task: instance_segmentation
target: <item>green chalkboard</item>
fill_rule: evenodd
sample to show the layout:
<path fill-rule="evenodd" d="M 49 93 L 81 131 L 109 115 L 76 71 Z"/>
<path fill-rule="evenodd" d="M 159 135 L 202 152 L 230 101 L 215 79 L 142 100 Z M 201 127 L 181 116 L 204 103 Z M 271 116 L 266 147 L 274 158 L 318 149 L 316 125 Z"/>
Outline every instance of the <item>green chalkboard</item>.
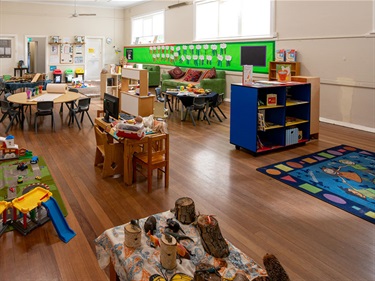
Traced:
<path fill-rule="evenodd" d="M 266 62 L 265 66 L 254 66 L 253 72 L 258 73 L 269 73 L 269 62 L 274 60 L 275 52 L 275 41 L 263 41 L 261 42 L 240 42 L 188 44 L 170 44 L 160 45 L 160 44 L 144 46 L 124 46 L 124 56 L 129 63 L 136 63 L 153 64 L 168 65 L 192 68 L 210 68 L 215 67 L 216 69 L 234 71 L 242 71 L 241 58 L 241 47 L 246 46 L 262 46 L 266 47 Z"/>

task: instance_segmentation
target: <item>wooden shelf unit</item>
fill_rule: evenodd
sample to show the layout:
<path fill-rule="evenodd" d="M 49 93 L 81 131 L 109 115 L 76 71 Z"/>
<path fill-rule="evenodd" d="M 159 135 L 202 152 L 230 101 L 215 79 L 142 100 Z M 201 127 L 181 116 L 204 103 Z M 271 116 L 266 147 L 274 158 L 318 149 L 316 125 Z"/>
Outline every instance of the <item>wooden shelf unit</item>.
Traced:
<path fill-rule="evenodd" d="M 148 80 L 148 71 L 145 69 L 127 68 L 123 68 L 121 76 L 120 105 L 120 110 L 122 112 L 136 116 L 140 115 L 144 117 L 153 114 L 155 95 L 149 95 Z M 131 84 L 134 80 L 138 80 L 139 90 L 139 95 L 135 94 L 135 90 L 131 90 Z"/>
<path fill-rule="evenodd" d="M 119 85 L 119 80 L 121 76 L 121 74 L 101 73 L 100 88 L 100 98 L 103 99 L 104 97 L 104 93 L 107 93 L 115 96 L 118 97 Z M 108 86 L 108 78 L 112 78 L 113 79 L 113 83 L 112 86 Z"/>
<path fill-rule="evenodd" d="M 311 85 L 307 83 L 292 83 L 285 85 L 245 86 L 241 84 L 231 84 L 231 109 L 230 132 L 230 143 L 235 145 L 237 149 L 244 148 L 255 154 L 273 150 L 297 144 L 305 143 L 310 140 L 310 113 Z M 264 106 L 268 94 L 276 94 L 277 98 L 277 106 Z M 263 129 L 259 126 L 258 113 L 263 114 L 265 127 Z M 295 102 L 289 102 L 290 100 Z"/>
<path fill-rule="evenodd" d="M 311 83 L 311 95 L 310 128 L 310 134 L 312 139 L 318 139 L 319 137 L 319 126 L 320 104 L 320 78 L 318 77 L 304 76 L 292 76 L 292 81 L 307 83 Z"/>
<path fill-rule="evenodd" d="M 296 76 L 300 75 L 300 62 L 289 62 L 275 61 L 271 61 L 269 64 L 269 77 L 268 77 L 270 81 L 275 80 L 277 80 L 276 75 L 276 66 L 279 65 L 290 65 L 291 67 L 291 76 Z"/>

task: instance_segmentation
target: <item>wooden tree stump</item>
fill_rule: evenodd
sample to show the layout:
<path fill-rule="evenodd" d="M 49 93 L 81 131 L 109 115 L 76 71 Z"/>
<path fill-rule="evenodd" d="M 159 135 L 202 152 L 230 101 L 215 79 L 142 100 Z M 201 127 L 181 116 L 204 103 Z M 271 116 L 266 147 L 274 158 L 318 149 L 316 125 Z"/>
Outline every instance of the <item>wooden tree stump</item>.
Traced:
<path fill-rule="evenodd" d="M 190 198 L 186 197 L 182 197 L 182 198 L 177 199 L 175 203 L 175 218 L 179 221 L 184 224 L 189 224 L 195 221 L 196 216 L 195 211 L 195 206 L 194 201 Z"/>
<path fill-rule="evenodd" d="M 163 268 L 170 270 L 175 268 L 177 265 L 176 259 L 177 247 L 177 242 L 175 238 L 171 236 L 163 234 L 160 240 L 161 253 L 160 256 L 160 261 Z"/>
<path fill-rule="evenodd" d="M 124 226 L 125 241 L 124 242 L 125 246 L 129 247 L 130 248 L 137 248 L 141 246 L 141 229 L 129 223 Z"/>
<path fill-rule="evenodd" d="M 229 249 L 228 245 L 222 235 L 219 227 L 218 222 L 214 217 L 205 215 L 198 216 L 197 224 L 200 234 L 203 246 L 206 252 L 211 255 L 217 258 L 223 258 L 229 256 Z"/>

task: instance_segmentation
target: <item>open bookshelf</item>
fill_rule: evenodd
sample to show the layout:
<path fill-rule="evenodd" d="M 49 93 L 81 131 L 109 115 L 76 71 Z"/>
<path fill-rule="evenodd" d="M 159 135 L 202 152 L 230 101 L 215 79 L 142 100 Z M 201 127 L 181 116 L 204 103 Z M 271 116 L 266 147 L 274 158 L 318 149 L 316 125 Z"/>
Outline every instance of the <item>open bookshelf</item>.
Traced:
<path fill-rule="evenodd" d="M 301 143 L 305 143 L 310 140 L 310 111 L 311 85 L 307 83 L 289 83 L 286 85 L 269 85 L 245 86 L 241 84 L 231 84 L 231 113 L 230 136 L 230 142 L 236 146 L 236 149 L 244 148 L 255 154 L 273 150 Z M 276 104 L 267 107 L 267 99 L 270 95 L 276 97 Z"/>

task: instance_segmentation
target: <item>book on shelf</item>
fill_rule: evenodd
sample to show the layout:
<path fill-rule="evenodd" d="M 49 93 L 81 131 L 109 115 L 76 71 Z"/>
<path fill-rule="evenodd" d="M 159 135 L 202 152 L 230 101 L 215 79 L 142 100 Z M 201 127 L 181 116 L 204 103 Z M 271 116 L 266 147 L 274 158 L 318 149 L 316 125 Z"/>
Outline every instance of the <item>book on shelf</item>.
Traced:
<path fill-rule="evenodd" d="M 290 62 L 296 62 L 297 51 L 294 49 L 287 49 L 285 52 L 285 61 Z"/>
<path fill-rule="evenodd" d="M 242 81 L 243 85 L 252 85 L 253 81 L 253 65 L 243 65 L 243 72 Z"/>
<path fill-rule="evenodd" d="M 279 64 L 277 65 L 276 66 L 276 75 L 277 81 L 282 82 L 286 82 L 291 81 L 291 66 L 287 64 Z"/>
<path fill-rule="evenodd" d="M 277 95 L 272 93 L 268 94 L 267 93 L 266 99 L 267 97 L 267 101 L 266 102 L 267 106 L 276 106 L 277 104 Z"/>
<path fill-rule="evenodd" d="M 276 49 L 275 57 L 275 61 L 285 61 L 285 50 L 283 49 L 278 49 L 277 51 Z"/>
<path fill-rule="evenodd" d="M 266 126 L 265 117 L 265 110 L 258 110 L 258 130 L 261 131 L 265 131 Z"/>

